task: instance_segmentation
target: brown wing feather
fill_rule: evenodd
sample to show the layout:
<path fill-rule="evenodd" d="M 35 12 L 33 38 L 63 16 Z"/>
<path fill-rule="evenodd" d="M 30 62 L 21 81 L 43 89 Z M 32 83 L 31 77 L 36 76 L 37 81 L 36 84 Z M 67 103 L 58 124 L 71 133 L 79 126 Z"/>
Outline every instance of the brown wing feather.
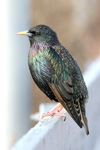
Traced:
<path fill-rule="evenodd" d="M 73 97 L 73 87 L 72 89 L 71 83 L 70 77 L 67 78 L 70 80 L 60 82 L 54 84 L 54 83 L 49 84 L 49 86 L 59 102 L 63 105 L 63 107 L 67 110 L 70 115 L 81 128 L 83 124 L 82 125 L 81 119 L 81 115 L 80 110 L 81 112 L 79 105 L 78 107 L 79 103 L 77 104 L 77 108 L 75 107 Z M 69 83 L 68 81 L 69 81 L 70 81 Z"/>

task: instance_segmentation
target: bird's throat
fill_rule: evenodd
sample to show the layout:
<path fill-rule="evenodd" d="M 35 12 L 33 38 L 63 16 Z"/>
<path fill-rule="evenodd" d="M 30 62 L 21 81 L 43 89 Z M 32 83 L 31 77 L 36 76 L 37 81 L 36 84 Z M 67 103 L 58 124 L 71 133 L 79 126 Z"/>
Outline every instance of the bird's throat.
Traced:
<path fill-rule="evenodd" d="M 40 52 L 44 51 L 42 50 L 48 47 L 48 44 L 44 43 L 39 43 L 35 42 L 31 45 L 29 53 L 31 55 L 35 55 L 39 52 Z"/>

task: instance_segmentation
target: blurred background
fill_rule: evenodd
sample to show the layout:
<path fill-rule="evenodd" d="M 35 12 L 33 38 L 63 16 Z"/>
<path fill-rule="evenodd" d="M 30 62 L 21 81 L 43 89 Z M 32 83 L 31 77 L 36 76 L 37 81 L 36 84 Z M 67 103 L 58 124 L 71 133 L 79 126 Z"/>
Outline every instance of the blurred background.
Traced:
<path fill-rule="evenodd" d="M 38 111 L 39 104 L 45 102 L 51 102 L 37 87 L 32 80 L 28 67 L 27 60 L 28 55 L 29 43 L 28 38 L 24 36 L 16 36 L 17 32 L 29 29 L 29 28 L 38 24 L 44 24 L 50 26 L 57 34 L 62 45 L 68 49 L 79 65 L 83 73 L 87 68 L 100 54 L 100 15 L 99 17 L 100 11 L 100 1 L 98 0 L 52 0 L 42 0 L 44 1 L 36 0 L 19 0 L 15 1 L 11 0 L 5 0 L 0 3 L 0 56 L 0 77 L 1 75 L 0 82 L 0 92 L 1 90 L 0 99 L 0 112 L 1 124 L 0 131 L 1 133 L 0 138 L 2 149 L 6 149 L 12 145 L 17 140 L 29 130 L 36 123 L 30 120 L 30 115 Z"/>

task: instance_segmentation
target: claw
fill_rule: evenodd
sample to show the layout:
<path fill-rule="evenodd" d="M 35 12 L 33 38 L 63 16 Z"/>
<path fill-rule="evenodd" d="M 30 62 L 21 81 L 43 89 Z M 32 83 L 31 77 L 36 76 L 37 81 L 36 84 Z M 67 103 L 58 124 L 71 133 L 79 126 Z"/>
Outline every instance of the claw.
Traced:
<path fill-rule="evenodd" d="M 61 104 L 58 104 L 56 107 L 49 112 L 41 114 L 39 118 L 39 120 L 42 120 L 44 117 L 49 116 L 60 116 L 64 117 L 64 122 L 66 119 L 66 115 L 65 114 L 60 112 L 63 107 Z"/>

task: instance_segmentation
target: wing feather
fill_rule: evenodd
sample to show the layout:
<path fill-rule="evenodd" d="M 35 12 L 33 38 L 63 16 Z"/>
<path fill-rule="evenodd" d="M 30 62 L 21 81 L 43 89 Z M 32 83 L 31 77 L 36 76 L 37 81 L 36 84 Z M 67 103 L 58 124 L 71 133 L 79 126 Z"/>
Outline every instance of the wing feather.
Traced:
<path fill-rule="evenodd" d="M 64 107 L 68 112 L 70 115 L 80 127 L 82 127 L 81 116 L 79 104 L 78 102 L 75 108 L 73 97 L 73 90 L 72 86 L 71 79 L 66 81 L 62 81 L 62 80 L 61 78 L 61 82 L 58 82 L 50 84 L 49 85 L 52 91 L 58 100 Z M 68 75 L 68 79 L 70 78 Z M 69 81 L 71 82 L 68 82 Z"/>

